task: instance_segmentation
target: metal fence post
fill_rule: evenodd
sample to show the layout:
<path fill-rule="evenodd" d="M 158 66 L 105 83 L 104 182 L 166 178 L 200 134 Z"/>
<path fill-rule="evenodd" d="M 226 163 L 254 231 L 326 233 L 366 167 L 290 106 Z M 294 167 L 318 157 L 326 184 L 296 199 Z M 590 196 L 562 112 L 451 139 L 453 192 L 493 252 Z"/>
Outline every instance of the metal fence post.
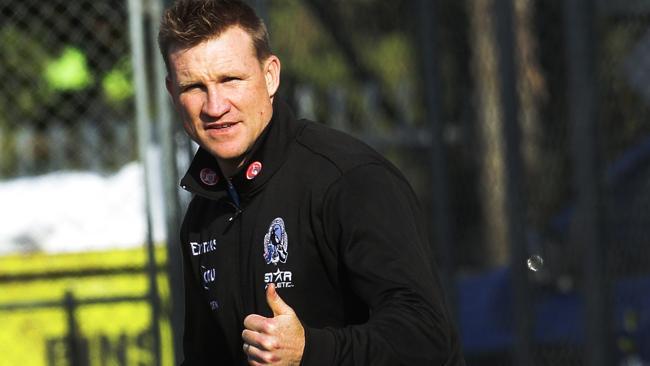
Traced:
<path fill-rule="evenodd" d="M 77 305 L 72 292 L 66 291 L 63 304 L 66 314 L 68 332 L 66 338 L 67 348 L 70 364 L 70 366 L 83 366 L 81 355 L 81 347 L 80 336 L 78 332 L 75 315 Z"/>
<path fill-rule="evenodd" d="M 418 31 L 420 47 L 420 61 L 423 78 L 424 101 L 427 121 L 430 127 L 431 135 L 430 155 L 431 161 L 432 216 L 434 232 L 434 237 L 437 261 L 442 281 L 451 304 L 450 310 L 455 313 L 457 304 L 454 277 L 454 257 L 452 253 L 452 241 L 449 198 L 446 158 L 439 98 L 439 90 L 440 86 L 437 61 L 439 57 L 437 45 L 435 10 L 438 1 L 419 0 L 415 8 L 418 21 Z"/>
<path fill-rule="evenodd" d="M 179 192 L 179 180 L 177 160 L 177 145 L 175 141 L 177 129 L 172 117 L 172 110 L 164 82 L 167 74 L 161 54 L 157 50 L 157 36 L 159 28 L 159 20 L 162 15 L 164 4 L 163 0 L 150 1 L 151 28 L 153 59 L 155 66 L 155 92 L 157 119 L 160 126 L 160 143 L 162 151 L 162 167 L 165 208 L 167 267 L 168 279 L 170 294 L 170 318 L 175 364 L 181 364 L 183 357 L 182 346 L 184 307 L 184 297 L 182 263 L 179 239 L 182 216 Z"/>
<path fill-rule="evenodd" d="M 152 311 L 151 326 L 154 360 L 154 365 L 158 366 L 161 362 L 160 317 L 160 304 L 158 294 L 157 276 L 155 254 L 155 247 L 153 241 L 151 209 L 151 198 L 149 186 L 151 170 L 149 166 L 148 150 L 151 144 L 151 118 L 149 110 L 150 103 L 149 88 L 145 63 L 146 59 L 146 50 L 144 37 L 143 14 L 143 7 L 142 0 L 128 0 L 129 16 L 129 29 L 131 45 L 135 90 L 136 118 L 139 156 L 143 167 L 143 173 L 145 209 L 147 228 L 147 245 L 149 280 L 149 292 Z"/>
<path fill-rule="evenodd" d="M 597 122 L 596 45 L 595 32 L 595 5 L 593 0 L 566 0 L 565 5 L 565 22 L 567 35 L 566 50 L 568 68 L 570 141 L 574 175 L 573 180 L 573 188 L 576 193 L 576 208 L 571 229 L 571 243 L 578 246 L 582 258 L 583 270 L 584 320 L 585 340 L 585 364 L 592 366 L 613 365 L 610 337 L 611 316 L 608 301 L 610 291 L 608 280 L 604 275 L 605 261 L 603 234 L 600 228 L 602 223 L 601 186 L 602 175 L 599 165 Z"/>

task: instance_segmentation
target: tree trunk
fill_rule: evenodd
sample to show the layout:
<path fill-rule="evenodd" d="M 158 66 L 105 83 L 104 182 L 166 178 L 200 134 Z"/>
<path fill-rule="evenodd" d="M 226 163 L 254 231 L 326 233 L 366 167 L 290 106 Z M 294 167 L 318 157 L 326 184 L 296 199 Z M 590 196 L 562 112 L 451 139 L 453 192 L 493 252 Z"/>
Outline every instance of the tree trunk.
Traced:
<path fill-rule="evenodd" d="M 524 168 L 527 183 L 526 196 L 532 210 L 528 210 L 530 223 L 536 226 L 543 226 L 545 207 L 552 201 L 551 197 L 555 188 L 549 175 L 550 169 L 544 169 L 544 163 L 542 147 L 542 130 L 539 107 L 547 98 L 545 81 L 538 61 L 537 52 L 538 42 L 531 27 L 534 22 L 534 3 L 530 0 L 516 0 L 514 4 L 514 12 L 515 40 L 517 49 L 519 110 L 519 119 L 521 126 L 522 149 Z M 547 157 L 546 161 L 553 161 Z"/>
<path fill-rule="evenodd" d="M 483 233 L 485 253 L 485 266 L 497 266 L 504 265 L 508 262 L 509 246 L 507 239 L 507 230 L 504 211 L 505 185 L 502 131 L 502 115 L 498 66 L 498 52 L 494 20 L 494 0 L 468 0 L 470 22 L 471 26 L 470 36 L 471 48 L 474 52 L 472 61 L 472 70 L 475 82 L 477 127 L 480 151 L 479 158 L 480 180 L 479 185 L 482 209 Z"/>

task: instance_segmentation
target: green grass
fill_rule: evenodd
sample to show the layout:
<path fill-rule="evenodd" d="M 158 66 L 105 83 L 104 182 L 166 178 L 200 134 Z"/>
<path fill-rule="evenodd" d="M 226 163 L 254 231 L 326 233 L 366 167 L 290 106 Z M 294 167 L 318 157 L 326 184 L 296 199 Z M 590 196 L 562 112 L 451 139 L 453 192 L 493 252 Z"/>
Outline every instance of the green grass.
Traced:
<path fill-rule="evenodd" d="M 150 339 L 138 336 L 149 329 L 151 320 L 150 305 L 146 302 L 139 302 L 80 306 L 75 314 L 79 330 L 87 340 L 91 365 L 120 365 L 120 348 L 127 365 L 151 365 Z M 66 314 L 62 308 L 43 308 L 6 311 L 0 310 L 0 366 L 12 366 L 17 365 L 34 366 L 45 365 L 50 366 L 67 365 L 65 350 L 62 341 L 67 331 Z M 0 304 L 25 302 L 62 300 L 67 291 L 71 291 L 76 299 L 118 296 L 145 296 L 149 288 L 147 275 L 139 274 L 86 277 L 4 283 L 0 284 Z M 37 273 L 45 271 L 56 271 L 120 267 L 125 266 L 145 266 L 147 257 L 145 249 L 133 249 L 56 255 L 39 254 L 19 255 L 0 257 L 0 275 Z M 171 335 L 168 319 L 164 318 L 161 324 L 163 359 L 163 365 L 172 365 Z M 165 276 L 159 275 L 158 280 L 159 292 L 164 303 L 167 299 L 168 285 Z M 158 247 L 156 255 L 157 263 L 162 264 L 165 260 L 164 247 Z M 54 363 L 48 363 L 48 348 Z"/>

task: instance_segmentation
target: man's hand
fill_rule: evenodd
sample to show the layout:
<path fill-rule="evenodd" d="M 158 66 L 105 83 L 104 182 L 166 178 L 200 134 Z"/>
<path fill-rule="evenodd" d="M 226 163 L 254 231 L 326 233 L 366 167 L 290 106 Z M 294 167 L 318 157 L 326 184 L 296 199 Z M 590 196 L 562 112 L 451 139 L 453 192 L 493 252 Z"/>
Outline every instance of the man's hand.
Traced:
<path fill-rule="evenodd" d="M 255 314 L 248 315 L 244 321 L 244 329 L 242 335 L 244 343 L 243 348 L 248 358 L 249 365 L 255 366 L 264 365 L 289 366 L 298 366 L 302 358 L 305 342 L 304 329 L 293 309 L 282 300 L 276 291 L 274 284 L 269 284 L 266 290 L 267 303 L 273 312 L 273 318 L 268 318 Z"/>

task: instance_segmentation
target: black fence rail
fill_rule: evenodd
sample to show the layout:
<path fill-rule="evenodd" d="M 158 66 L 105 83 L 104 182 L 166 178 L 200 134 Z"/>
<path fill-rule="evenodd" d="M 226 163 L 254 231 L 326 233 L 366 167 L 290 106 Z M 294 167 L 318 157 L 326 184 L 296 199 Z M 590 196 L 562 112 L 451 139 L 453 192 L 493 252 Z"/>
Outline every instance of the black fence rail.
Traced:
<path fill-rule="evenodd" d="M 598 0 L 397 0 L 391 1 L 249 0 L 267 20 L 275 50 L 283 60 L 281 93 L 300 115 L 352 133 L 381 150 L 402 169 L 413 184 L 428 213 L 438 261 L 458 317 L 469 365 L 607 365 L 650 361 L 650 252 L 649 243 L 650 210 L 650 125 L 650 0 L 620 1 Z M 151 331 L 146 334 L 93 341 L 124 359 L 123 344 L 146 344 L 160 364 L 159 313 L 155 278 L 165 272 L 169 277 L 175 348 L 182 343 L 182 280 L 177 240 L 183 202 L 179 199 L 178 176 L 184 173 L 178 157 L 188 156 L 189 145 L 172 114 L 164 88 L 164 68 L 156 58 L 154 29 L 142 30 L 132 43 L 126 22 L 155 27 L 161 6 L 171 1 L 0 1 L 0 40 L 9 45 L 0 60 L 0 111 L 0 156 L 0 176 L 8 178 L 72 168 L 112 171 L 136 156 L 135 110 L 146 111 L 164 155 L 163 167 L 167 209 L 168 267 L 130 267 L 0 275 L 0 284 L 92 276 L 149 274 L 150 292 L 141 296 L 81 298 L 72 293 L 55 300 L 0 304 L 0 311 L 10 312 L 59 307 L 71 318 L 66 337 L 47 343 L 48 360 L 65 359 L 59 353 L 80 354 L 76 362 L 85 362 L 86 338 L 74 331 L 80 307 L 144 301 L 152 305 Z M 81 54 L 94 78 L 67 85 L 42 73 L 45 58 L 54 66 Z M 125 78 L 129 87 L 111 95 L 112 86 L 99 81 L 117 75 Z M 134 76 L 147 77 L 148 85 L 134 84 Z M 151 98 L 134 96 L 151 91 Z"/>
<path fill-rule="evenodd" d="M 147 267 L 139 266 L 115 266 L 117 267 L 103 268 L 90 268 L 78 270 L 67 270 L 43 271 L 36 273 L 4 273 L 0 274 L 0 283 L 18 282 L 44 280 L 53 280 L 67 278 L 80 278 L 100 276 L 128 275 L 131 274 L 146 274 L 148 269 Z M 164 273 L 166 267 L 158 265 L 155 270 L 159 273 Z"/>
<path fill-rule="evenodd" d="M 110 336 L 100 334 L 96 336 L 99 347 L 99 360 L 93 360 L 89 351 L 89 339 L 81 332 L 77 313 L 80 307 L 99 305 L 110 305 L 124 303 L 143 303 L 152 304 L 159 301 L 159 296 L 151 291 L 141 295 L 131 295 L 96 297 L 78 297 L 68 289 L 59 300 L 37 300 L 0 303 L 0 312 L 15 312 L 32 311 L 46 309 L 61 309 L 65 312 L 66 326 L 66 334 L 59 338 L 46 338 L 45 355 L 47 366 L 91 366 L 96 361 L 103 365 L 110 359 L 112 363 L 122 366 L 130 365 L 127 355 L 130 347 L 136 347 L 140 350 L 150 354 L 149 362 L 144 361 L 137 364 L 144 366 L 161 364 L 160 344 L 156 345 L 160 340 L 160 335 L 154 333 L 160 331 L 159 314 L 152 313 L 151 321 L 148 329 L 138 334 L 130 335 L 122 332 L 116 340 L 112 340 Z M 160 265 L 155 268 L 144 266 L 123 266 L 107 268 L 89 268 L 78 270 L 62 270 L 33 273 L 0 274 L 0 284 L 17 283 L 26 283 L 35 281 L 85 278 L 92 277 L 102 277 L 126 275 L 145 275 L 154 276 L 165 273 L 165 267 Z"/>

